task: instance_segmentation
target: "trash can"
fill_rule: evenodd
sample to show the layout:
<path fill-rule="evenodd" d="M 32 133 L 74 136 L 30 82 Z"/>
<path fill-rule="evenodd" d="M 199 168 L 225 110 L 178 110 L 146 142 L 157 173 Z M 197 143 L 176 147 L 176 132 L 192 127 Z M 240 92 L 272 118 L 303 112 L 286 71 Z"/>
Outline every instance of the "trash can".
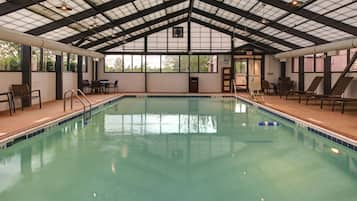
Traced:
<path fill-rule="evenodd" d="M 198 83 L 198 77 L 190 77 L 189 82 L 189 92 L 192 93 L 197 93 L 199 92 Z"/>

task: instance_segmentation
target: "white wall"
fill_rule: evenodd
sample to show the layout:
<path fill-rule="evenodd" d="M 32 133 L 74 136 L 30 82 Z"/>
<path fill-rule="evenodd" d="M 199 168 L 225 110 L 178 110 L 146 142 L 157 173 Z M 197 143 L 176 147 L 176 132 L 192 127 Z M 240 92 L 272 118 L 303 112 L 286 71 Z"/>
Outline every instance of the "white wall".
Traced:
<path fill-rule="evenodd" d="M 87 63 L 87 67 L 88 71 L 87 72 L 83 72 L 83 80 L 90 80 L 88 81 L 92 80 L 92 76 L 93 72 L 91 71 L 93 71 L 92 67 L 92 63 L 93 63 L 92 59 L 88 59 Z"/>
<path fill-rule="evenodd" d="M 0 72 L 0 93 L 7 92 L 8 92 L 11 85 L 14 84 L 21 84 L 22 82 L 22 73 L 20 72 Z M 0 111 L 8 110 L 8 104 L 6 103 L 0 103 Z M 0 98 L 3 99 L 3 97 Z"/>
<path fill-rule="evenodd" d="M 147 84 L 148 92 L 165 92 L 180 93 L 184 93 L 188 92 L 189 88 L 188 73 L 147 73 Z M 119 82 L 119 92 L 145 92 L 145 73 L 104 73 L 104 62 L 100 61 L 98 65 L 98 79 L 107 79 L 111 81 L 118 80 Z M 221 92 L 222 78 L 222 67 L 230 67 L 231 58 L 230 55 L 218 55 L 218 73 L 191 73 L 191 77 L 199 77 L 199 92 L 206 93 L 217 93 Z"/>
<path fill-rule="evenodd" d="M 77 89 L 78 85 L 77 80 L 78 80 L 77 73 L 69 72 L 63 72 L 63 92 L 64 92 L 71 89 Z"/>
<path fill-rule="evenodd" d="M 265 65 L 265 80 L 272 83 L 277 83 L 280 76 L 280 61 L 277 59 L 272 55 L 266 55 L 264 59 Z"/>
<path fill-rule="evenodd" d="M 32 75 L 32 90 L 38 90 L 38 88 L 41 92 L 42 102 L 46 102 L 55 100 L 56 98 L 56 73 L 52 72 L 33 72 Z M 38 103 L 38 99 L 34 99 L 33 104 L 37 104 Z"/>

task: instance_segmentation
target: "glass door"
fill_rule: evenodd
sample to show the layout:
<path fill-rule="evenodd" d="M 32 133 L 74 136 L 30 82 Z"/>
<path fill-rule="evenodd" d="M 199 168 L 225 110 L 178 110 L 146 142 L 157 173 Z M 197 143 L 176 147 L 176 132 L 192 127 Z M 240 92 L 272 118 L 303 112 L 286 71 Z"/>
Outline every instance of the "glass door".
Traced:
<path fill-rule="evenodd" d="M 243 58 L 241 60 L 241 58 L 235 60 L 235 83 L 238 91 L 239 90 L 247 90 L 247 74 L 248 64 L 248 60 Z"/>
<path fill-rule="evenodd" d="M 249 91 L 260 91 L 261 89 L 261 59 L 251 58 L 250 57 L 248 64 L 249 68 L 248 73 L 248 81 Z"/>

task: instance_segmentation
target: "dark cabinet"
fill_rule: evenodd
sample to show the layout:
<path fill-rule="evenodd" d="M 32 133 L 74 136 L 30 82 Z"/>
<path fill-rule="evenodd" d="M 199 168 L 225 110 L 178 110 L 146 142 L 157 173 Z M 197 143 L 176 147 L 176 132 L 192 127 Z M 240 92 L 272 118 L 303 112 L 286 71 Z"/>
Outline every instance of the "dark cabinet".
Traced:
<path fill-rule="evenodd" d="M 192 93 L 197 93 L 199 92 L 199 88 L 198 81 L 199 81 L 198 77 L 190 77 L 189 80 L 189 92 Z"/>

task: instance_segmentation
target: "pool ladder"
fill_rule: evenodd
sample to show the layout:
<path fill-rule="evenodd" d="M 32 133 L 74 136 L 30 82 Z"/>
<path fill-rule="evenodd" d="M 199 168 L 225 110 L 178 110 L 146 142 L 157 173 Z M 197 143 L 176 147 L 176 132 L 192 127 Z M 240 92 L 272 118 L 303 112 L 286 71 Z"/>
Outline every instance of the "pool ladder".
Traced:
<path fill-rule="evenodd" d="M 231 83 L 232 81 L 232 86 L 231 90 L 232 88 L 232 93 L 233 93 L 235 98 L 237 98 L 237 91 L 235 81 L 235 79 L 232 79 Z"/>
<path fill-rule="evenodd" d="M 92 103 L 84 93 L 82 90 L 78 89 L 71 89 L 64 92 L 64 112 L 66 111 L 66 107 L 67 95 L 70 94 L 70 106 L 72 111 L 73 109 L 73 99 L 74 97 L 78 99 L 81 104 L 83 108 L 83 119 L 85 124 L 91 119 L 92 115 Z M 89 115 L 88 117 L 86 116 L 87 112 L 87 107 L 86 103 L 88 104 L 89 108 Z M 79 95 L 78 97 L 78 92 L 82 97 L 83 97 L 82 99 Z"/>

